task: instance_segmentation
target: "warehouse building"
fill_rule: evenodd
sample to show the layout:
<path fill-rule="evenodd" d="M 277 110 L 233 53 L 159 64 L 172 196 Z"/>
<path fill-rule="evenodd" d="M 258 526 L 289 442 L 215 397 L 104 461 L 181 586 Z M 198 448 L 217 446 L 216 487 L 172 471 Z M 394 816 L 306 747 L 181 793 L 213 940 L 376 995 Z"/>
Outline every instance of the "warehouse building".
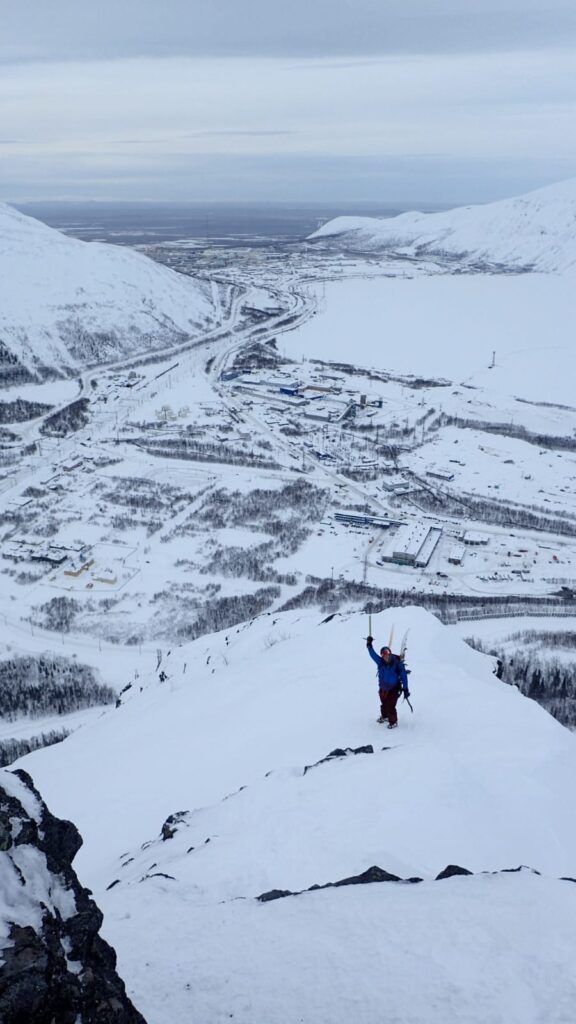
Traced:
<path fill-rule="evenodd" d="M 382 555 L 382 561 L 415 567 L 424 568 L 428 563 L 442 535 L 442 530 L 436 527 L 432 528 L 425 524 L 418 523 L 416 524 L 406 524 L 400 527 L 390 544 L 387 553 Z"/>
<path fill-rule="evenodd" d="M 477 546 L 488 545 L 490 537 L 485 534 L 475 531 L 466 531 L 463 537 L 463 544 L 470 546 Z"/>

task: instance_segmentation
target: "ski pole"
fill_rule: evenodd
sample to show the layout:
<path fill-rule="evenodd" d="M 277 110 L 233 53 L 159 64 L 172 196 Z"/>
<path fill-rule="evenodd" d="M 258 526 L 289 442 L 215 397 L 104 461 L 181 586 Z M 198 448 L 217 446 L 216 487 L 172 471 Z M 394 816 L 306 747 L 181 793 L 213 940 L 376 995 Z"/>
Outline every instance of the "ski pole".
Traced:
<path fill-rule="evenodd" d="M 412 713 L 414 713 L 414 710 L 409 699 L 406 695 L 404 695 L 404 699 L 408 704 Z"/>

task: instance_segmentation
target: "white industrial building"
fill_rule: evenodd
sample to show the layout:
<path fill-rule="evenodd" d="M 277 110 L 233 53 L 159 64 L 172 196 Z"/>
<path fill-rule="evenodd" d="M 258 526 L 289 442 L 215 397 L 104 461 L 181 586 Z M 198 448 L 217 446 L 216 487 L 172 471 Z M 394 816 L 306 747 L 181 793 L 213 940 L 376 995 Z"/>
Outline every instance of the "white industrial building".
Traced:
<path fill-rule="evenodd" d="M 413 486 L 409 481 L 402 479 L 385 479 L 382 484 L 383 489 L 392 494 L 400 494 L 405 493 L 411 490 Z"/>
<path fill-rule="evenodd" d="M 339 410 L 333 408 L 329 409 L 325 406 L 319 406 L 315 402 L 314 406 L 310 406 L 302 411 L 302 416 L 305 416 L 306 420 L 315 420 L 321 423 L 330 423 L 335 422 L 339 414 Z"/>
<path fill-rule="evenodd" d="M 411 565 L 415 564 L 415 559 L 420 550 L 429 531 L 428 525 L 420 524 L 406 524 L 399 529 L 393 539 L 392 546 L 392 555 L 395 561 Z"/>
<path fill-rule="evenodd" d="M 456 543 L 451 548 L 448 555 L 448 563 L 455 565 L 461 565 L 465 555 L 466 547 L 461 543 Z"/>
<path fill-rule="evenodd" d="M 423 568 L 427 566 L 434 551 L 439 542 L 443 531 L 439 528 L 430 528 L 424 541 L 415 559 L 414 566 Z"/>
<path fill-rule="evenodd" d="M 466 531 L 463 537 L 463 544 L 470 546 L 474 546 L 487 545 L 489 542 L 489 536 L 476 531 Z"/>
<path fill-rule="evenodd" d="M 418 522 L 417 524 L 404 524 L 396 533 L 390 544 L 386 553 L 381 556 L 383 561 L 423 568 L 427 565 L 442 535 L 442 530 L 437 527 L 432 527 Z"/>

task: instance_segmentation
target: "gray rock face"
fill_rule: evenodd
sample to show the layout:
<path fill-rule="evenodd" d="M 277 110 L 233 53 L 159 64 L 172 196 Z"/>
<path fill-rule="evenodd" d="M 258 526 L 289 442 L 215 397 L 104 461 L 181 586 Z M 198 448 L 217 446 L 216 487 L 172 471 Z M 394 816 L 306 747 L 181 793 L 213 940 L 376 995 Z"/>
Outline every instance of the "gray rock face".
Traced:
<path fill-rule="evenodd" d="M 72 867 L 72 861 L 83 841 L 73 823 L 56 819 L 49 811 L 26 773 L 19 770 L 0 774 L 0 974 L 0 1022 L 7 1024 L 146 1024 L 127 996 L 124 984 L 117 974 L 115 951 L 98 935 L 103 917 L 89 891 L 81 886 Z"/>

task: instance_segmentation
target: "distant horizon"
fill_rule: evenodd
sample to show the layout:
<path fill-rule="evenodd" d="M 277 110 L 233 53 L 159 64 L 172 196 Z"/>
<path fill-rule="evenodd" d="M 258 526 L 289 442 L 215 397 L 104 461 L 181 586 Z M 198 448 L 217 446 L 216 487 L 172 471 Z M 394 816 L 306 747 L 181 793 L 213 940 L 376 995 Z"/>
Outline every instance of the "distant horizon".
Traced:
<path fill-rule="evenodd" d="M 321 207 L 332 208 L 339 205 L 352 206 L 385 206 L 393 208 L 406 206 L 413 203 L 433 208 L 449 208 L 462 205 L 481 205 L 480 201 L 471 201 L 467 204 L 455 199 L 453 203 L 412 198 L 404 200 L 398 199 L 342 199 L 337 197 L 333 200 L 304 199 L 300 200 L 243 200 L 235 199 L 201 200 L 140 198 L 132 200 L 126 199 L 93 198 L 85 199 L 32 199 L 28 200 L 6 199 L 0 201 L 17 208 L 37 206 L 87 206 L 91 205 L 108 206 L 139 207 L 168 206 L 177 208 L 186 207 L 243 207 L 268 208 L 289 207 L 299 209 L 309 209 Z"/>
<path fill-rule="evenodd" d="M 210 238 L 214 243 L 235 239 L 246 245 L 247 240 L 260 245 L 276 239 L 295 241 L 305 238 L 327 222 L 339 216 L 391 218 L 416 207 L 424 212 L 436 212 L 446 207 L 419 202 L 408 203 L 372 200 L 300 201 L 212 201 L 138 200 L 34 200 L 27 203 L 13 203 L 17 210 L 71 236 L 87 241 L 105 241 L 126 245 L 152 244 L 188 239 Z"/>
<path fill-rule="evenodd" d="M 4 197 L 0 196 L 0 202 L 19 208 L 61 207 L 66 206 L 75 207 L 96 206 L 100 207 L 151 208 L 155 207 L 190 208 L 214 207 L 273 209 L 285 208 L 306 209 L 345 207 L 383 207 L 389 209 L 417 209 L 432 211 L 448 210 L 463 206 L 482 205 L 513 198 L 556 185 L 576 177 L 576 173 L 568 173 L 552 179 L 533 181 L 523 187 L 503 187 L 493 190 L 488 189 L 488 181 L 474 194 L 461 195 L 456 187 L 453 196 L 427 196 L 413 194 L 405 198 L 397 195 L 390 196 L 346 197 L 338 195 L 334 198 L 316 197 L 312 194 L 302 198 L 206 197 L 198 198 L 141 196 L 130 198 L 119 196 L 112 197 L 99 195 L 83 196 Z"/>
<path fill-rule="evenodd" d="M 66 199 L 31 200 L 12 204 L 17 210 L 67 235 L 86 241 L 95 241 L 132 246 L 151 245 L 197 239 L 210 239 L 214 245 L 228 244 L 233 241 L 241 245 L 267 245 L 276 240 L 289 243 L 303 240 L 330 221 L 340 217 L 390 219 L 414 211 L 424 214 L 442 213 L 465 206 L 483 204 L 444 203 L 421 200 L 379 199 L 301 200 L 201 200 L 107 199 L 96 198 L 88 200 Z"/>

